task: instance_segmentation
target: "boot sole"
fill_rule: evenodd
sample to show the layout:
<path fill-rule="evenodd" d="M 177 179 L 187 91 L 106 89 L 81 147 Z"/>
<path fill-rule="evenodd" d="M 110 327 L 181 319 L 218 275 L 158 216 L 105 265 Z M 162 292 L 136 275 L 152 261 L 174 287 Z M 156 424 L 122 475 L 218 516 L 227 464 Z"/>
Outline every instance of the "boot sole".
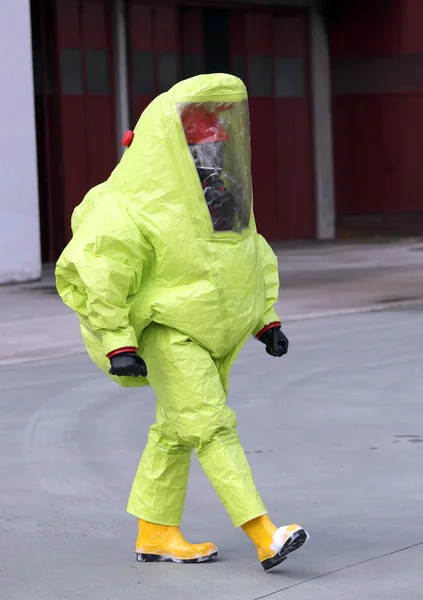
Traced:
<path fill-rule="evenodd" d="M 301 529 L 296 532 L 287 540 L 279 553 L 272 557 L 261 562 L 263 569 L 267 571 L 281 563 L 286 560 L 287 556 L 294 551 L 302 547 L 307 541 L 309 537 L 305 530 Z"/>
<path fill-rule="evenodd" d="M 207 562 L 218 556 L 218 552 L 217 551 L 211 554 L 201 557 L 190 559 L 179 559 L 174 557 L 154 554 L 136 553 L 136 557 L 138 562 L 172 562 L 180 564 L 194 564 Z"/>

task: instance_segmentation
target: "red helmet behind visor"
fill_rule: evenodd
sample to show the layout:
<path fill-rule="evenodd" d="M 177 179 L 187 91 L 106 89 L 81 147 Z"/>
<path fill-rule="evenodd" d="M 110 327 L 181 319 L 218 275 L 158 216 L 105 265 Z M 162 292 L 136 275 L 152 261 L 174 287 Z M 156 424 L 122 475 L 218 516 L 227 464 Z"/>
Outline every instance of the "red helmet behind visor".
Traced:
<path fill-rule="evenodd" d="M 218 114 L 207 109 L 204 105 L 198 104 L 189 104 L 182 110 L 181 119 L 186 138 L 188 144 L 204 144 L 228 140 L 229 138 L 224 128 L 219 121 Z"/>

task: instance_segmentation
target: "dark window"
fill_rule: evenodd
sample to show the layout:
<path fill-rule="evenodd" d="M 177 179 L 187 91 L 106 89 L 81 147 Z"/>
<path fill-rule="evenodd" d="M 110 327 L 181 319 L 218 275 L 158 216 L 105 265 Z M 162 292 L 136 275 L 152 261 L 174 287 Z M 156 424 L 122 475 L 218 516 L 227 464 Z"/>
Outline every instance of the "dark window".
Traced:
<path fill-rule="evenodd" d="M 230 35 L 229 11 L 221 9 L 203 9 L 203 31 L 204 47 L 205 69 L 206 73 L 230 73 Z"/>
<path fill-rule="evenodd" d="M 154 57 L 152 51 L 134 51 L 133 56 L 133 74 L 134 90 L 135 94 L 155 94 L 154 68 Z"/>
<path fill-rule="evenodd" d="M 411 91 L 416 94 L 420 94 L 423 89 L 423 54 L 404 55 L 381 57 L 375 57 L 363 59 L 345 60 L 334 61 L 332 66 L 334 94 L 382 94 L 405 93 Z"/>
<path fill-rule="evenodd" d="M 160 93 L 164 92 L 168 90 L 177 82 L 178 78 L 177 57 L 175 53 L 159 53 L 158 58 L 159 80 L 159 91 Z"/>
<path fill-rule="evenodd" d="M 68 48 L 61 48 L 61 78 L 62 92 L 63 94 L 76 95 L 83 94 L 83 72 L 82 53 L 80 49 Z"/>
<path fill-rule="evenodd" d="M 243 56 L 239 55 L 235 55 L 233 59 L 233 69 L 234 73 L 233 74 L 238 77 L 242 80 L 245 81 L 245 60 Z"/>
<path fill-rule="evenodd" d="M 258 97 L 273 96 L 273 83 L 272 62 L 272 58 L 267 56 L 250 56 L 248 60 L 248 81 L 249 93 L 251 96 Z"/>
<path fill-rule="evenodd" d="M 97 49 L 88 49 L 86 52 L 87 78 L 87 86 L 89 94 L 110 94 L 109 58 L 107 50 Z"/>
<path fill-rule="evenodd" d="M 302 58 L 276 58 L 275 68 L 276 92 L 276 97 L 303 97 L 305 93 L 304 72 L 304 64 Z"/>
<path fill-rule="evenodd" d="M 201 56 L 198 54 L 183 54 L 181 58 L 181 70 L 182 80 L 202 73 L 201 60 Z"/>

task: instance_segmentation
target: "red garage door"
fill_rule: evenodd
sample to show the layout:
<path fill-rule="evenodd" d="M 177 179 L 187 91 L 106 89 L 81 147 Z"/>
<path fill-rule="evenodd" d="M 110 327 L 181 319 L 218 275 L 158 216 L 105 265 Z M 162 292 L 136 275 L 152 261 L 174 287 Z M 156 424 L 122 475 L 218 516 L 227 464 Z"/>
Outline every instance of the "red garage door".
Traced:
<path fill-rule="evenodd" d="M 279 15 L 269 12 L 252 12 L 238 17 L 238 21 L 243 21 L 244 44 L 246 61 L 245 78 L 249 91 L 251 115 L 255 210 L 258 226 L 270 240 L 286 239 L 314 238 L 315 230 L 309 81 L 308 83 L 307 21 L 304 16 Z"/>
<path fill-rule="evenodd" d="M 61 131 L 62 179 L 65 222 L 69 225 L 72 211 L 89 189 L 107 178 L 116 164 L 117 152 L 115 132 L 115 112 L 113 70 L 112 24 L 112 3 L 108 1 L 94 0 L 57 0 L 57 34 L 59 103 Z"/>
<path fill-rule="evenodd" d="M 115 110 L 113 68 L 112 27 L 113 0 L 32 0 L 31 6 L 38 158 L 40 208 L 43 261 L 55 261 L 70 237 L 70 222 L 72 211 L 81 201 L 88 189 L 106 179 L 116 164 L 117 156 L 117 146 L 115 136 Z"/>
<path fill-rule="evenodd" d="M 423 3 L 412 0 L 384 3 L 370 3 L 362 0 L 346 3 L 333 27 L 331 41 L 334 96 L 333 103 L 337 212 L 338 227 L 342 229 L 358 229 L 376 231 L 392 230 L 414 233 L 423 231 L 423 170 L 421 165 L 423 148 Z"/>

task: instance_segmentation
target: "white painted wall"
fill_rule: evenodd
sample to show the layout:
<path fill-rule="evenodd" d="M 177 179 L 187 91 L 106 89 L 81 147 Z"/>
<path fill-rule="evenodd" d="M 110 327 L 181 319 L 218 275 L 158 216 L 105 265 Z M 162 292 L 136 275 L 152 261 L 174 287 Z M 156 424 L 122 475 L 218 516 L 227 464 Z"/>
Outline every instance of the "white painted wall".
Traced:
<path fill-rule="evenodd" d="M 34 106 L 30 13 L 29 0 L 0 0 L 0 201 L 0 283 L 29 280 L 39 278 L 41 271 L 38 196 L 38 184 Z"/>
<path fill-rule="evenodd" d="M 310 23 L 311 50 L 313 114 L 314 157 L 315 171 L 316 207 L 316 237 L 321 240 L 335 238 L 335 211 L 334 188 L 333 158 L 330 71 L 329 46 L 322 18 L 316 8 L 312 8 L 310 12 L 311 16 Z"/>

